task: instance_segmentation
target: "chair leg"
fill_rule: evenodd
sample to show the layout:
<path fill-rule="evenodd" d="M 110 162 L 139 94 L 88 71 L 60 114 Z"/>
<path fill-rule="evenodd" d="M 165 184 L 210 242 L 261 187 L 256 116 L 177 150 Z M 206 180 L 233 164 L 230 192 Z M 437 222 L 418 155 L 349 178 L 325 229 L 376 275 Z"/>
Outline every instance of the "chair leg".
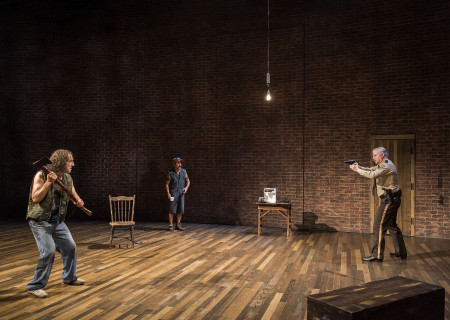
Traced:
<path fill-rule="evenodd" d="M 131 226 L 130 229 L 131 236 L 132 246 L 134 249 L 134 226 Z"/>
<path fill-rule="evenodd" d="M 114 235 L 114 226 L 112 226 L 111 229 L 110 245 L 110 248 L 112 248 L 112 243 Z"/>

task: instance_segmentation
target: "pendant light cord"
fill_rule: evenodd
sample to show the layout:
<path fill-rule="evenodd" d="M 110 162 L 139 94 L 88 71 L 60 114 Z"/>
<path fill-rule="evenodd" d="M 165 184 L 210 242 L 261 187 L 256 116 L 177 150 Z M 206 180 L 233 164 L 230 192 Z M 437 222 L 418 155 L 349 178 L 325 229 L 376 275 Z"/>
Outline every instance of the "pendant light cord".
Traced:
<path fill-rule="evenodd" d="M 268 10 L 267 13 L 267 72 L 268 76 L 270 73 L 269 71 L 270 51 L 270 21 L 269 23 L 270 11 L 269 5 L 270 0 L 268 0 L 267 9 Z M 269 75 L 267 81 L 267 85 L 269 85 L 270 81 L 270 77 Z"/>

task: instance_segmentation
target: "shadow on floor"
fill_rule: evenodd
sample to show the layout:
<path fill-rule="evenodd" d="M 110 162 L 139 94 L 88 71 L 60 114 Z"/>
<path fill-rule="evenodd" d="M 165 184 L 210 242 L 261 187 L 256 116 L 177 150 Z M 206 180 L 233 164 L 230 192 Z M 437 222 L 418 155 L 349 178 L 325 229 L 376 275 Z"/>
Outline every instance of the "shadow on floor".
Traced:
<path fill-rule="evenodd" d="M 336 232 L 338 231 L 334 228 L 322 223 L 317 224 L 316 222 L 318 218 L 317 214 L 313 212 L 303 212 L 303 224 L 295 224 L 296 230 L 292 230 L 295 232 Z"/>

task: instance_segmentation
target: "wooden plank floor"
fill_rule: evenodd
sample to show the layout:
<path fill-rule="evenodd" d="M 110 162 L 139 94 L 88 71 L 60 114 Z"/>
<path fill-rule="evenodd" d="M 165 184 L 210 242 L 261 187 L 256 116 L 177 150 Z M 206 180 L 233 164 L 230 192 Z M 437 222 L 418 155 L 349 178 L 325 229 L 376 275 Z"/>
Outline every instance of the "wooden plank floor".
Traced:
<path fill-rule="evenodd" d="M 61 258 L 57 253 L 51 277 L 46 289 L 49 295 L 48 299 L 37 299 L 27 293 L 26 284 L 32 279 L 38 253 L 33 236 L 25 221 L 0 224 L 0 319 L 254 319 L 306 319 L 306 298 L 308 294 L 323 292 L 399 275 L 444 287 L 446 291 L 446 319 L 449 319 L 450 261 L 450 239 L 405 238 L 409 257 L 404 261 L 386 256 L 383 263 L 362 264 L 361 257 L 367 255 L 372 235 L 355 233 L 294 231 L 290 237 L 286 237 L 284 228 L 264 228 L 262 235 L 257 236 L 257 227 L 189 224 L 184 224 L 185 231 L 168 232 L 166 223 L 137 223 L 135 239 L 142 242 L 133 249 L 125 247 L 109 249 L 109 222 L 67 222 L 78 247 L 78 276 L 88 281 L 85 286 L 66 286 L 61 283 Z M 392 252 L 392 241 L 387 237 L 387 252 Z M 119 238 L 115 243 L 125 245 L 129 242 Z"/>

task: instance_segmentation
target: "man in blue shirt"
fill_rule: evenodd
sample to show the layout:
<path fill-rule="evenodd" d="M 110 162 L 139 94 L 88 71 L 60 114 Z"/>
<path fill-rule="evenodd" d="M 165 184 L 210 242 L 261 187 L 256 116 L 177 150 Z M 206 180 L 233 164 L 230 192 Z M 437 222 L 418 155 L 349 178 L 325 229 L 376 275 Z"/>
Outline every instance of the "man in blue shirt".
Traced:
<path fill-rule="evenodd" d="M 168 172 L 166 180 L 166 186 L 167 196 L 170 201 L 169 212 L 169 230 L 173 232 L 173 220 L 175 213 L 177 216 L 176 229 L 181 231 L 185 230 L 181 226 L 181 219 L 184 212 L 184 196 L 188 189 L 190 185 L 190 181 L 187 173 L 185 169 L 182 169 L 182 163 L 184 160 L 179 157 L 175 157 L 173 160 L 173 168 Z"/>

